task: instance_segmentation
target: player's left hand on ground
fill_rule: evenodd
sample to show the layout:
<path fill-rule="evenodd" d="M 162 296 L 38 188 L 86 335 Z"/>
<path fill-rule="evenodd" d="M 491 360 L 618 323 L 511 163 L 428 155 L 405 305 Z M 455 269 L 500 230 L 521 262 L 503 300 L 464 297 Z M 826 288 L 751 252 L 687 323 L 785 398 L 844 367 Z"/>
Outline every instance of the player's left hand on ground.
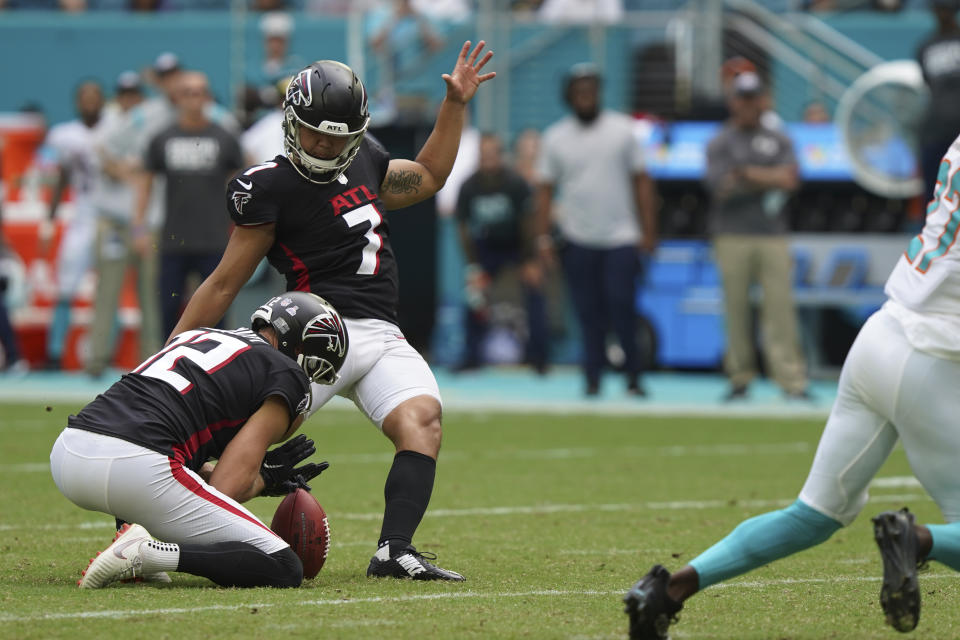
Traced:
<path fill-rule="evenodd" d="M 309 463 L 300 467 L 295 466 L 316 452 L 313 441 L 302 434 L 294 438 L 266 453 L 260 471 L 264 481 L 264 489 L 260 495 L 284 495 L 289 492 L 285 489 L 285 485 L 294 475 L 300 475 L 305 483 L 320 473 L 330 465 L 326 462 L 318 463 Z"/>
<path fill-rule="evenodd" d="M 471 41 L 466 41 L 461 50 L 454 68 L 450 74 L 443 74 L 442 77 L 447 86 L 447 99 L 466 104 L 472 98 L 480 84 L 495 77 L 495 72 L 480 74 L 481 70 L 494 54 L 489 50 L 478 62 L 477 59 L 480 52 L 485 46 L 485 42 L 481 40 L 474 50 L 470 53 Z"/>

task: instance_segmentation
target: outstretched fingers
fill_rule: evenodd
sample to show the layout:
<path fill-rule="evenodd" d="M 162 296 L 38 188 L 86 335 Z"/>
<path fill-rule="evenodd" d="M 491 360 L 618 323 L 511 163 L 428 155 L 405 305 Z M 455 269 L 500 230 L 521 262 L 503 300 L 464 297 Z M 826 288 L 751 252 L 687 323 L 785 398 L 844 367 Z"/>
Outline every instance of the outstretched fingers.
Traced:
<path fill-rule="evenodd" d="M 478 56 L 480 52 L 485 46 L 485 41 L 481 40 L 473 51 L 469 56 L 468 63 L 472 66 L 474 65 Z M 469 40 L 465 45 L 469 46 Z"/>

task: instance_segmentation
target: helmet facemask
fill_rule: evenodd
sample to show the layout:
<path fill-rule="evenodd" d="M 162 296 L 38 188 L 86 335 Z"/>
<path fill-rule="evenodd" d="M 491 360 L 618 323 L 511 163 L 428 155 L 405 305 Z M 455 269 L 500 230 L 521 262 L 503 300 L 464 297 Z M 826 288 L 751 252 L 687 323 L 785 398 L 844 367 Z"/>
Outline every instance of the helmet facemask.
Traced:
<path fill-rule="evenodd" d="M 358 131 L 350 131 L 347 124 L 323 120 L 318 127 L 311 126 L 298 116 L 293 106 L 287 106 L 284 110 L 284 119 L 283 124 L 285 149 L 288 157 L 301 175 L 312 182 L 326 184 L 334 181 L 344 173 L 356 156 L 369 122 L 369 116 Z M 348 138 L 347 143 L 336 157 L 331 159 L 318 158 L 307 153 L 303 148 L 300 138 L 300 126 L 323 134 Z"/>
<path fill-rule="evenodd" d="M 297 357 L 297 361 L 301 368 L 307 375 L 311 382 L 319 384 L 331 385 L 337 382 L 339 376 L 334 365 L 327 360 L 319 356 L 311 356 L 300 354 Z"/>

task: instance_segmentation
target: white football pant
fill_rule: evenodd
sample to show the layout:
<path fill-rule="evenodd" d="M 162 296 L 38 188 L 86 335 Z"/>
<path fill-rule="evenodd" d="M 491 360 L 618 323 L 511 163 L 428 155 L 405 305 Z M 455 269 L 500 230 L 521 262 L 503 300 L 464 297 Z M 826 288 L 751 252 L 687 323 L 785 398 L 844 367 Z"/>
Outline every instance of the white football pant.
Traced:
<path fill-rule="evenodd" d="M 908 343 L 900 323 L 882 308 L 867 320 L 849 352 L 840 377 L 838 395 L 821 438 L 811 470 L 799 498 L 808 505 L 846 525 L 853 521 L 867 501 L 869 484 L 900 438 L 913 472 L 939 506 L 947 523 L 960 520 L 960 371 L 960 362 L 935 357 L 915 349 Z"/>

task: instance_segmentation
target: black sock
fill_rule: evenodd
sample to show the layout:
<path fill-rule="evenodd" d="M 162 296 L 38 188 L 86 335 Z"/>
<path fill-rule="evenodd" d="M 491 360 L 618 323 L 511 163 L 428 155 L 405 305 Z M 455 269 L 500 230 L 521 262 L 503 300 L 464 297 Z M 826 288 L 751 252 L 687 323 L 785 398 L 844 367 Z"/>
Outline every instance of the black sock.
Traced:
<path fill-rule="evenodd" d="M 180 559 L 177 571 L 184 572 L 208 578 L 218 585 L 226 587 L 255 587 L 259 586 L 282 587 L 296 587 L 301 584 L 303 572 L 301 561 L 289 547 L 268 555 L 250 543 L 237 541 L 209 544 L 180 544 Z"/>
<path fill-rule="evenodd" d="M 379 544 L 390 541 L 391 554 L 409 545 L 428 505 L 432 492 L 436 468 L 436 462 L 433 458 L 414 451 L 404 450 L 397 453 L 386 481 L 384 490 L 385 502 L 385 510 Z"/>

